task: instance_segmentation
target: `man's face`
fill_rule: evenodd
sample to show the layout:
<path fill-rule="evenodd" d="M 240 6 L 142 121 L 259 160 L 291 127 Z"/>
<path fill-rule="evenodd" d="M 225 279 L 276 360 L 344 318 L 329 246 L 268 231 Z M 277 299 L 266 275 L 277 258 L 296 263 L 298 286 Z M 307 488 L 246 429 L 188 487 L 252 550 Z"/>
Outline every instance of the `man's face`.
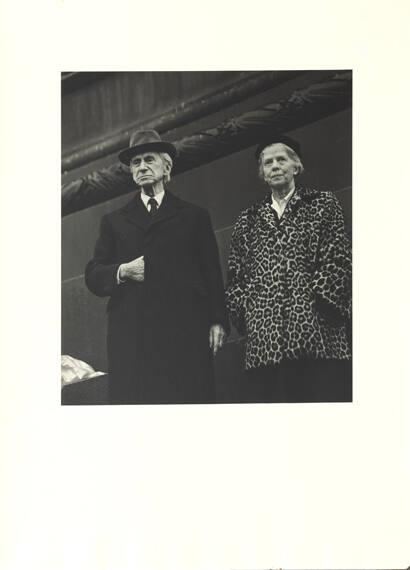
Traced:
<path fill-rule="evenodd" d="M 163 181 L 164 176 L 168 170 L 158 152 L 145 152 L 147 153 L 140 154 L 133 157 L 130 162 L 130 168 L 134 182 L 141 187 L 147 186 L 152 187 Z"/>
<path fill-rule="evenodd" d="M 297 170 L 297 167 L 294 161 L 289 156 L 283 144 L 278 143 L 265 148 L 262 154 L 262 168 L 263 178 L 268 185 L 272 188 L 292 188 L 294 177 Z"/>

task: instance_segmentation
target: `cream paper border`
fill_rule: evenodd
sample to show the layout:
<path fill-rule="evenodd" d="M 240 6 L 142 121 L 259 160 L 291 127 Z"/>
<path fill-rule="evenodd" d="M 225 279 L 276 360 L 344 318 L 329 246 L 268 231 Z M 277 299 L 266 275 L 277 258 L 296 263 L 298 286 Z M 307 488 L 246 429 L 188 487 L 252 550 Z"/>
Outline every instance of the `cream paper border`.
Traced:
<path fill-rule="evenodd" d="M 410 563 L 408 534 L 409 506 L 409 372 L 408 137 L 409 49 L 406 2 L 331 1 L 242 3 L 210 0 L 203 2 L 104 2 L 72 0 L 34 3 L 7 0 L 1 4 L 2 82 L 0 94 L 2 222 L 1 351 L 1 498 L 0 567 L 9 570 L 59 570 L 325 568 L 406 568 Z M 244 405 L 145 407 L 60 407 L 59 402 L 60 306 L 60 70 L 325 69 L 354 70 L 354 404 Z"/>

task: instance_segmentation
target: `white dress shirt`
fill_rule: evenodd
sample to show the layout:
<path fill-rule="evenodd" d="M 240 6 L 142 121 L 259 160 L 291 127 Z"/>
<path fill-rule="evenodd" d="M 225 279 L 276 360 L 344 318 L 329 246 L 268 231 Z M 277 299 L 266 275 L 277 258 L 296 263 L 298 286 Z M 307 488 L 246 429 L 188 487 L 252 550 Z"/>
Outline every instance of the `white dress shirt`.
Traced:
<path fill-rule="evenodd" d="M 149 196 L 142 191 L 141 191 L 140 195 L 143 202 L 148 211 L 150 211 L 150 206 L 147 202 L 152 198 L 153 198 L 157 201 L 158 205 L 158 207 L 160 206 L 164 197 L 165 191 L 163 190 L 153 197 Z"/>
<path fill-rule="evenodd" d="M 281 218 L 286 207 L 289 201 L 295 190 L 295 188 L 293 188 L 286 196 L 279 201 L 273 196 L 273 193 L 271 193 L 272 203 L 272 208 L 277 212 L 279 220 Z"/>

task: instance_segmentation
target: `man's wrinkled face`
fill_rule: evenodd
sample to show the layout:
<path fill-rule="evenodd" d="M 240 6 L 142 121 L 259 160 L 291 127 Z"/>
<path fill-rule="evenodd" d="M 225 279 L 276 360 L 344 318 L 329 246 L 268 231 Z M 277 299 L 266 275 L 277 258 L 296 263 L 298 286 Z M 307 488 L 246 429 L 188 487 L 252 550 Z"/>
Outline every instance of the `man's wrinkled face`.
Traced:
<path fill-rule="evenodd" d="M 133 157 L 130 162 L 130 168 L 134 182 L 140 187 L 156 185 L 158 182 L 162 182 L 167 171 L 167 167 L 158 152 L 147 152 L 146 153 L 140 154 Z"/>
<path fill-rule="evenodd" d="M 297 166 L 292 158 L 290 158 L 284 145 L 279 143 L 270 146 L 264 149 L 261 157 L 262 171 L 264 181 L 271 187 L 275 188 L 291 188 L 293 184 L 295 174 L 297 173 Z"/>

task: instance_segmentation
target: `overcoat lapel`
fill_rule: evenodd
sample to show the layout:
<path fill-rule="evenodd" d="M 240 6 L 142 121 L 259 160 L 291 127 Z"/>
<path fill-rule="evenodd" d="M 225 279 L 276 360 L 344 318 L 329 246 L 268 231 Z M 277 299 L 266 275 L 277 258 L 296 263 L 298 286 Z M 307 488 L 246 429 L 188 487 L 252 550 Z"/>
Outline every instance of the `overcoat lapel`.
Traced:
<path fill-rule="evenodd" d="M 300 204 L 301 198 L 302 200 L 301 193 L 301 188 L 296 187 L 295 191 L 291 197 L 284 211 L 280 220 L 280 224 L 285 224 L 288 218 L 294 213 L 295 213 Z"/>
<path fill-rule="evenodd" d="M 150 227 L 154 226 L 176 215 L 180 208 L 180 204 L 177 198 L 165 190 L 165 194 L 161 204 L 156 213 L 152 218 L 150 216 Z"/>
<path fill-rule="evenodd" d="M 256 212 L 257 215 L 260 219 L 262 224 L 274 229 L 278 222 L 277 220 L 277 216 L 275 212 L 271 206 L 271 196 L 269 191 L 262 201 L 258 204 Z"/>
<path fill-rule="evenodd" d="M 136 195 L 123 209 L 126 219 L 134 225 L 143 229 L 146 230 L 167 219 L 176 215 L 180 208 L 179 200 L 166 191 L 162 202 L 155 215 L 153 216 L 148 212 L 139 195 Z"/>
<path fill-rule="evenodd" d="M 148 212 L 138 193 L 124 208 L 123 211 L 126 218 L 132 224 L 145 230 L 149 227 L 151 221 L 149 212 Z"/>
<path fill-rule="evenodd" d="M 275 227 L 281 226 L 286 223 L 287 219 L 296 211 L 300 204 L 301 198 L 301 189 L 297 187 L 294 193 L 290 199 L 280 219 L 278 217 L 271 205 L 271 195 L 269 191 L 263 200 L 258 204 L 256 212 L 258 217 L 261 219 L 262 223 L 272 228 Z"/>

